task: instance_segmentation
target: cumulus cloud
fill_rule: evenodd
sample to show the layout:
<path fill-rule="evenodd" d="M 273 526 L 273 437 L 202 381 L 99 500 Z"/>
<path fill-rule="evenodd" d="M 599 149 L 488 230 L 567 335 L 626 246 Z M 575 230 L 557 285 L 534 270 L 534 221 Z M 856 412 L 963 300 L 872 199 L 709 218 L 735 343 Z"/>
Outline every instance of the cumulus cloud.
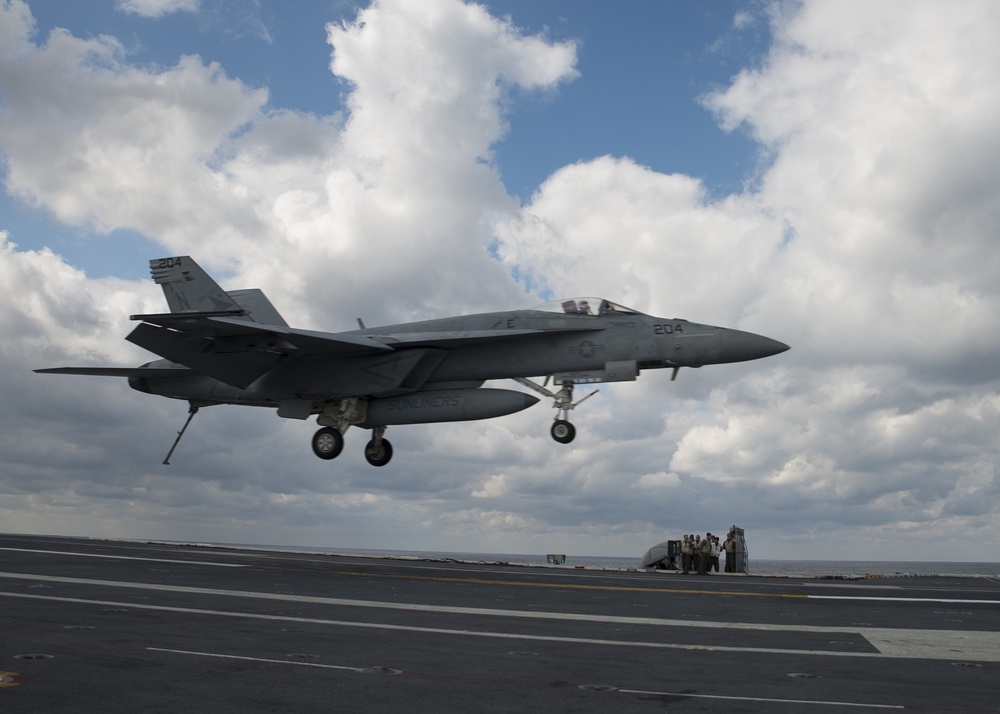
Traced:
<path fill-rule="evenodd" d="M 353 22 L 329 27 L 334 66 L 353 84 L 349 116 L 318 117 L 268 106 L 266 90 L 249 88 L 217 66 L 188 55 L 167 69 L 133 66 L 116 38 L 80 39 L 61 29 L 37 40 L 27 5 L 12 1 L 0 15 L 0 29 L 7 37 L 0 67 L 4 103 L 0 139 L 7 161 L 7 192 L 67 223 L 102 232 L 126 226 L 158 240 L 170 254 L 193 253 L 229 287 L 260 285 L 291 321 L 304 326 L 348 328 L 359 315 L 372 324 L 519 303 L 524 299 L 491 253 L 490 216 L 515 208 L 490 161 L 490 146 L 505 132 L 507 90 L 549 88 L 574 77 L 575 46 L 525 36 L 479 7 L 452 2 L 425 3 L 383 2 L 361 12 Z M 18 373 L 46 364 L 135 364 L 149 359 L 124 342 L 129 314 L 161 311 L 152 284 L 130 284 L 123 299 L 118 286 L 91 280 L 50 253 L 21 252 L 9 241 L 2 257 L 11 274 L 4 286 L 33 310 L 3 316 L 8 329 L 28 321 L 43 337 L 22 343 L 5 356 L 5 370 Z M 264 412 L 208 412 L 194 426 L 214 433 L 227 446 L 200 452 L 196 443 L 186 452 L 206 481 L 195 479 L 202 509 L 256 504 L 257 511 L 306 512 L 289 506 L 285 491 L 326 493 L 386 515 L 393 507 L 353 496 L 371 492 L 370 471 L 357 454 L 337 462 L 347 475 L 335 481 L 318 474 L 299 437 L 288 451 L 278 445 L 290 427 Z M 22 423 L 8 438 L 54 431 L 65 454 L 52 483 L 79 457 L 80 481 L 113 479 L 88 472 L 104 459 L 155 464 L 148 434 L 169 435 L 180 405 L 147 399 L 110 380 L 60 380 L 32 375 L 5 404 L 8 418 Z M 449 493 L 469 483 L 460 465 L 430 479 L 414 466 L 383 488 L 388 493 Z M 145 472 L 133 478 L 165 512 L 187 507 L 188 474 Z M 81 428 L 50 402 L 27 421 L 20 405 L 38 397 L 39 389 L 82 409 L 91 394 L 91 410 L 113 424 Z M 21 441 L 25 466 L 54 451 L 37 438 Z M 427 450 L 417 428 L 396 442 L 416 454 Z M 275 520 L 274 515 L 234 519 L 237 529 Z M 75 486 L 56 487 L 72 501 Z M 271 460 L 283 451 L 291 460 L 280 464 Z M 137 307 L 138 296 L 154 300 Z M 61 428 L 47 427 L 46 415 Z"/>
<path fill-rule="evenodd" d="M 771 16 L 774 44 L 765 60 L 701 99 L 726 130 L 748 130 L 762 146 L 762 166 L 745 192 L 714 199 L 694 177 L 656 172 L 629 158 L 604 156 L 558 168 L 523 207 L 506 190 L 495 167 L 495 147 L 508 129 L 516 91 L 551 90 L 576 78 L 577 45 L 526 35 L 477 4 L 383 0 L 328 28 L 332 71 L 347 83 L 344 115 L 316 116 L 270 105 L 267 92 L 194 55 L 163 68 L 136 67 L 115 37 L 78 38 L 61 29 L 38 39 L 28 6 L 16 0 L 0 5 L 0 136 L 6 192 L 68 224 L 99 233 L 127 227 L 152 238 L 168 253 L 194 255 L 229 288 L 262 286 L 291 323 L 316 329 L 350 329 L 356 316 L 371 324 L 517 306 L 563 294 L 601 294 L 646 312 L 757 331 L 792 344 L 792 353 L 758 363 L 643 375 L 637 383 L 607 385 L 573 415 L 581 434 L 569 449 L 549 440 L 547 405 L 491 422 L 393 429 L 397 458 L 376 473 L 349 447 L 331 469 L 307 452 L 309 429 L 264 411 L 221 407 L 203 410 L 169 471 L 158 465 L 186 406 L 129 391 L 121 381 L 30 375 L 36 366 L 142 363 L 150 357 L 124 341 L 130 314 L 163 310 L 152 283 L 90 278 L 49 251 L 20 251 L 16 235 L 3 236 L 0 329 L 23 337 L 2 347 L 1 513 L 13 529 L 65 528 L 84 533 L 371 546 L 637 554 L 668 535 L 745 524 L 770 556 L 950 558 L 956 537 L 999 546 L 993 527 L 1000 508 L 1000 317 L 994 232 L 1000 209 L 997 8 L 994 3 L 926 4 L 807 2 L 778 6 Z"/>
<path fill-rule="evenodd" d="M 990 3 L 967 3 L 958 14 L 924 4 L 883 4 L 872 14 L 851 3 L 808 2 L 774 8 L 775 43 L 762 66 L 743 70 L 728 87 L 702 98 L 728 131 L 745 126 L 761 144 L 766 167 L 748 192 L 713 202 L 691 177 L 657 174 L 628 159 L 605 157 L 561 169 L 548 178 L 521 214 L 499 226 L 500 254 L 531 281 L 559 294 L 581 280 L 652 312 L 744 327 L 782 338 L 794 346 L 780 366 L 762 367 L 712 390 L 702 414 L 666 414 L 666 433 L 675 435 L 676 448 L 653 446 L 672 470 L 691 481 L 684 498 L 763 527 L 789 527 L 799 533 L 809 522 L 832 533 L 859 512 L 869 528 L 894 528 L 895 514 L 944 540 L 954 523 L 943 517 L 956 495 L 953 484 L 996 463 L 1000 441 L 988 432 L 1000 424 L 995 405 L 1000 369 L 1000 326 L 994 234 L 998 210 L 996 121 L 1000 107 L 989 87 L 996 80 L 997 46 L 989 39 L 1000 18 Z M 991 540 L 989 517 L 970 517 L 963 527 Z M 996 515 L 1000 503 L 985 490 L 982 513 Z M 759 503 L 754 515 L 742 514 L 726 502 Z"/>

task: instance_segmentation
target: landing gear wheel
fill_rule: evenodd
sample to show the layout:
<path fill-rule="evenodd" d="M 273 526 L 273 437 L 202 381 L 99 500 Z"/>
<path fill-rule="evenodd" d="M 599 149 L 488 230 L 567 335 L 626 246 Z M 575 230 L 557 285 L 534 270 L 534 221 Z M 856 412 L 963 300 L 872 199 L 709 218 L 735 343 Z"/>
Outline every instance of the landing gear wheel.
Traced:
<path fill-rule="evenodd" d="M 576 430 L 572 423 L 559 419 L 554 422 L 550 431 L 552 438 L 556 441 L 563 444 L 567 444 L 573 441 L 576 434 Z"/>
<path fill-rule="evenodd" d="M 312 439 L 312 448 L 316 456 L 322 459 L 330 460 L 338 456 L 342 451 L 344 444 L 344 439 L 342 434 L 338 429 L 330 427 L 325 427 L 318 430 L 314 435 Z"/>
<path fill-rule="evenodd" d="M 369 441 L 365 448 L 365 459 L 373 466 L 380 467 L 386 465 L 392 459 L 393 451 L 390 441 L 382 438 L 378 443 L 374 439 Z"/>

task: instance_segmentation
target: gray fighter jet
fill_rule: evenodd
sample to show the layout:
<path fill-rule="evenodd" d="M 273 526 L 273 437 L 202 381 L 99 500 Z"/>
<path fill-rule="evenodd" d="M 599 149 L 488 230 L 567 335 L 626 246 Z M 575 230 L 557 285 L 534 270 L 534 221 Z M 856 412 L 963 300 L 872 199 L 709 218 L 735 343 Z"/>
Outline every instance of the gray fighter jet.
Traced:
<path fill-rule="evenodd" d="M 359 320 L 359 330 L 331 333 L 290 328 L 260 289 L 224 291 L 188 256 L 150 260 L 154 281 L 162 286 L 170 313 L 130 316 L 141 323 L 125 338 L 163 358 L 136 368 L 69 367 L 34 370 L 45 373 L 126 377 L 132 389 L 189 402 L 189 415 L 165 459 L 166 464 L 200 406 L 231 404 L 276 408 L 279 417 L 305 420 L 316 414 L 320 428 L 311 439 L 314 453 L 322 459 L 333 459 L 341 452 L 348 427 L 360 426 L 373 432 L 364 452 L 370 465 L 384 466 L 394 453 L 384 434 L 387 426 L 486 419 L 518 412 L 540 401 L 537 397 L 515 390 L 482 387 L 486 380 L 510 379 L 552 400 L 556 413 L 550 434 L 558 443 L 569 444 L 576 434 L 567 414 L 595 392 L 575 401 L 575 385 L 634 380 L 643 369 L 671 368 L 675 379 L 680 368 L 753 360 L 781 353 L 790 347 L 778 341 L 748 332 L 647 315 L 601 298 L 578 298 L 555 301 L 530 309 L 488 313 L 369 328 Z M 543 385 L 528 379 L 544 377 Z"/>

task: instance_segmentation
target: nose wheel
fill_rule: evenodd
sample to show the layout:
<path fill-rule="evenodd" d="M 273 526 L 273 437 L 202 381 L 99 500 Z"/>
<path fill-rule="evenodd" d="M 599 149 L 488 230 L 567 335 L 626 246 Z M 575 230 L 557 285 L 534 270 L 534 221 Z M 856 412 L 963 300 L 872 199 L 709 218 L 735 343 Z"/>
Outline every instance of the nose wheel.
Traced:
<path fill-rule="evenodd" d="M 576 434 L 576 430 L 573 424 L 566 420 L 562 419 L 556 419 L 553 424 L 550 430 L 550 434 L 555 441 L 563 444 L 567 444 L 573 441 Z"/>

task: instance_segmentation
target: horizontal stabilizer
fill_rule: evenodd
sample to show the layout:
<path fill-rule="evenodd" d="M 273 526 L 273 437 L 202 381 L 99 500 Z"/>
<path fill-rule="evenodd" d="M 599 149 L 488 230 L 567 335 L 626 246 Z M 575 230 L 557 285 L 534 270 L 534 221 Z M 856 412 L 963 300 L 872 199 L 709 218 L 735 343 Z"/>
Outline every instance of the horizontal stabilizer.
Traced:
<path fill-rule="evenodd" d="M 184 368 L 144 368 L 140 367 L 132 368 L 106 367 L 63 367 L 59 368 L 49 368 L 32 370 L 37 373 L 124 377 L 144 377 L 160 379 L 174 377 L 184 377 L 191 374 L 191 370 Z"/>
<path fill-rule="evenodd" d="M 245 388 L 263 374 L 273 368 L 277 355 L 272 353 L 252 353 L 248 355 L 214 355 L 210 352 L 212 341 L 199 335 L 160 328 L 144 322 L 136 327 L 125 339 L 172 362 L 184 365 L 198 372 L 239 388 Z"/>

